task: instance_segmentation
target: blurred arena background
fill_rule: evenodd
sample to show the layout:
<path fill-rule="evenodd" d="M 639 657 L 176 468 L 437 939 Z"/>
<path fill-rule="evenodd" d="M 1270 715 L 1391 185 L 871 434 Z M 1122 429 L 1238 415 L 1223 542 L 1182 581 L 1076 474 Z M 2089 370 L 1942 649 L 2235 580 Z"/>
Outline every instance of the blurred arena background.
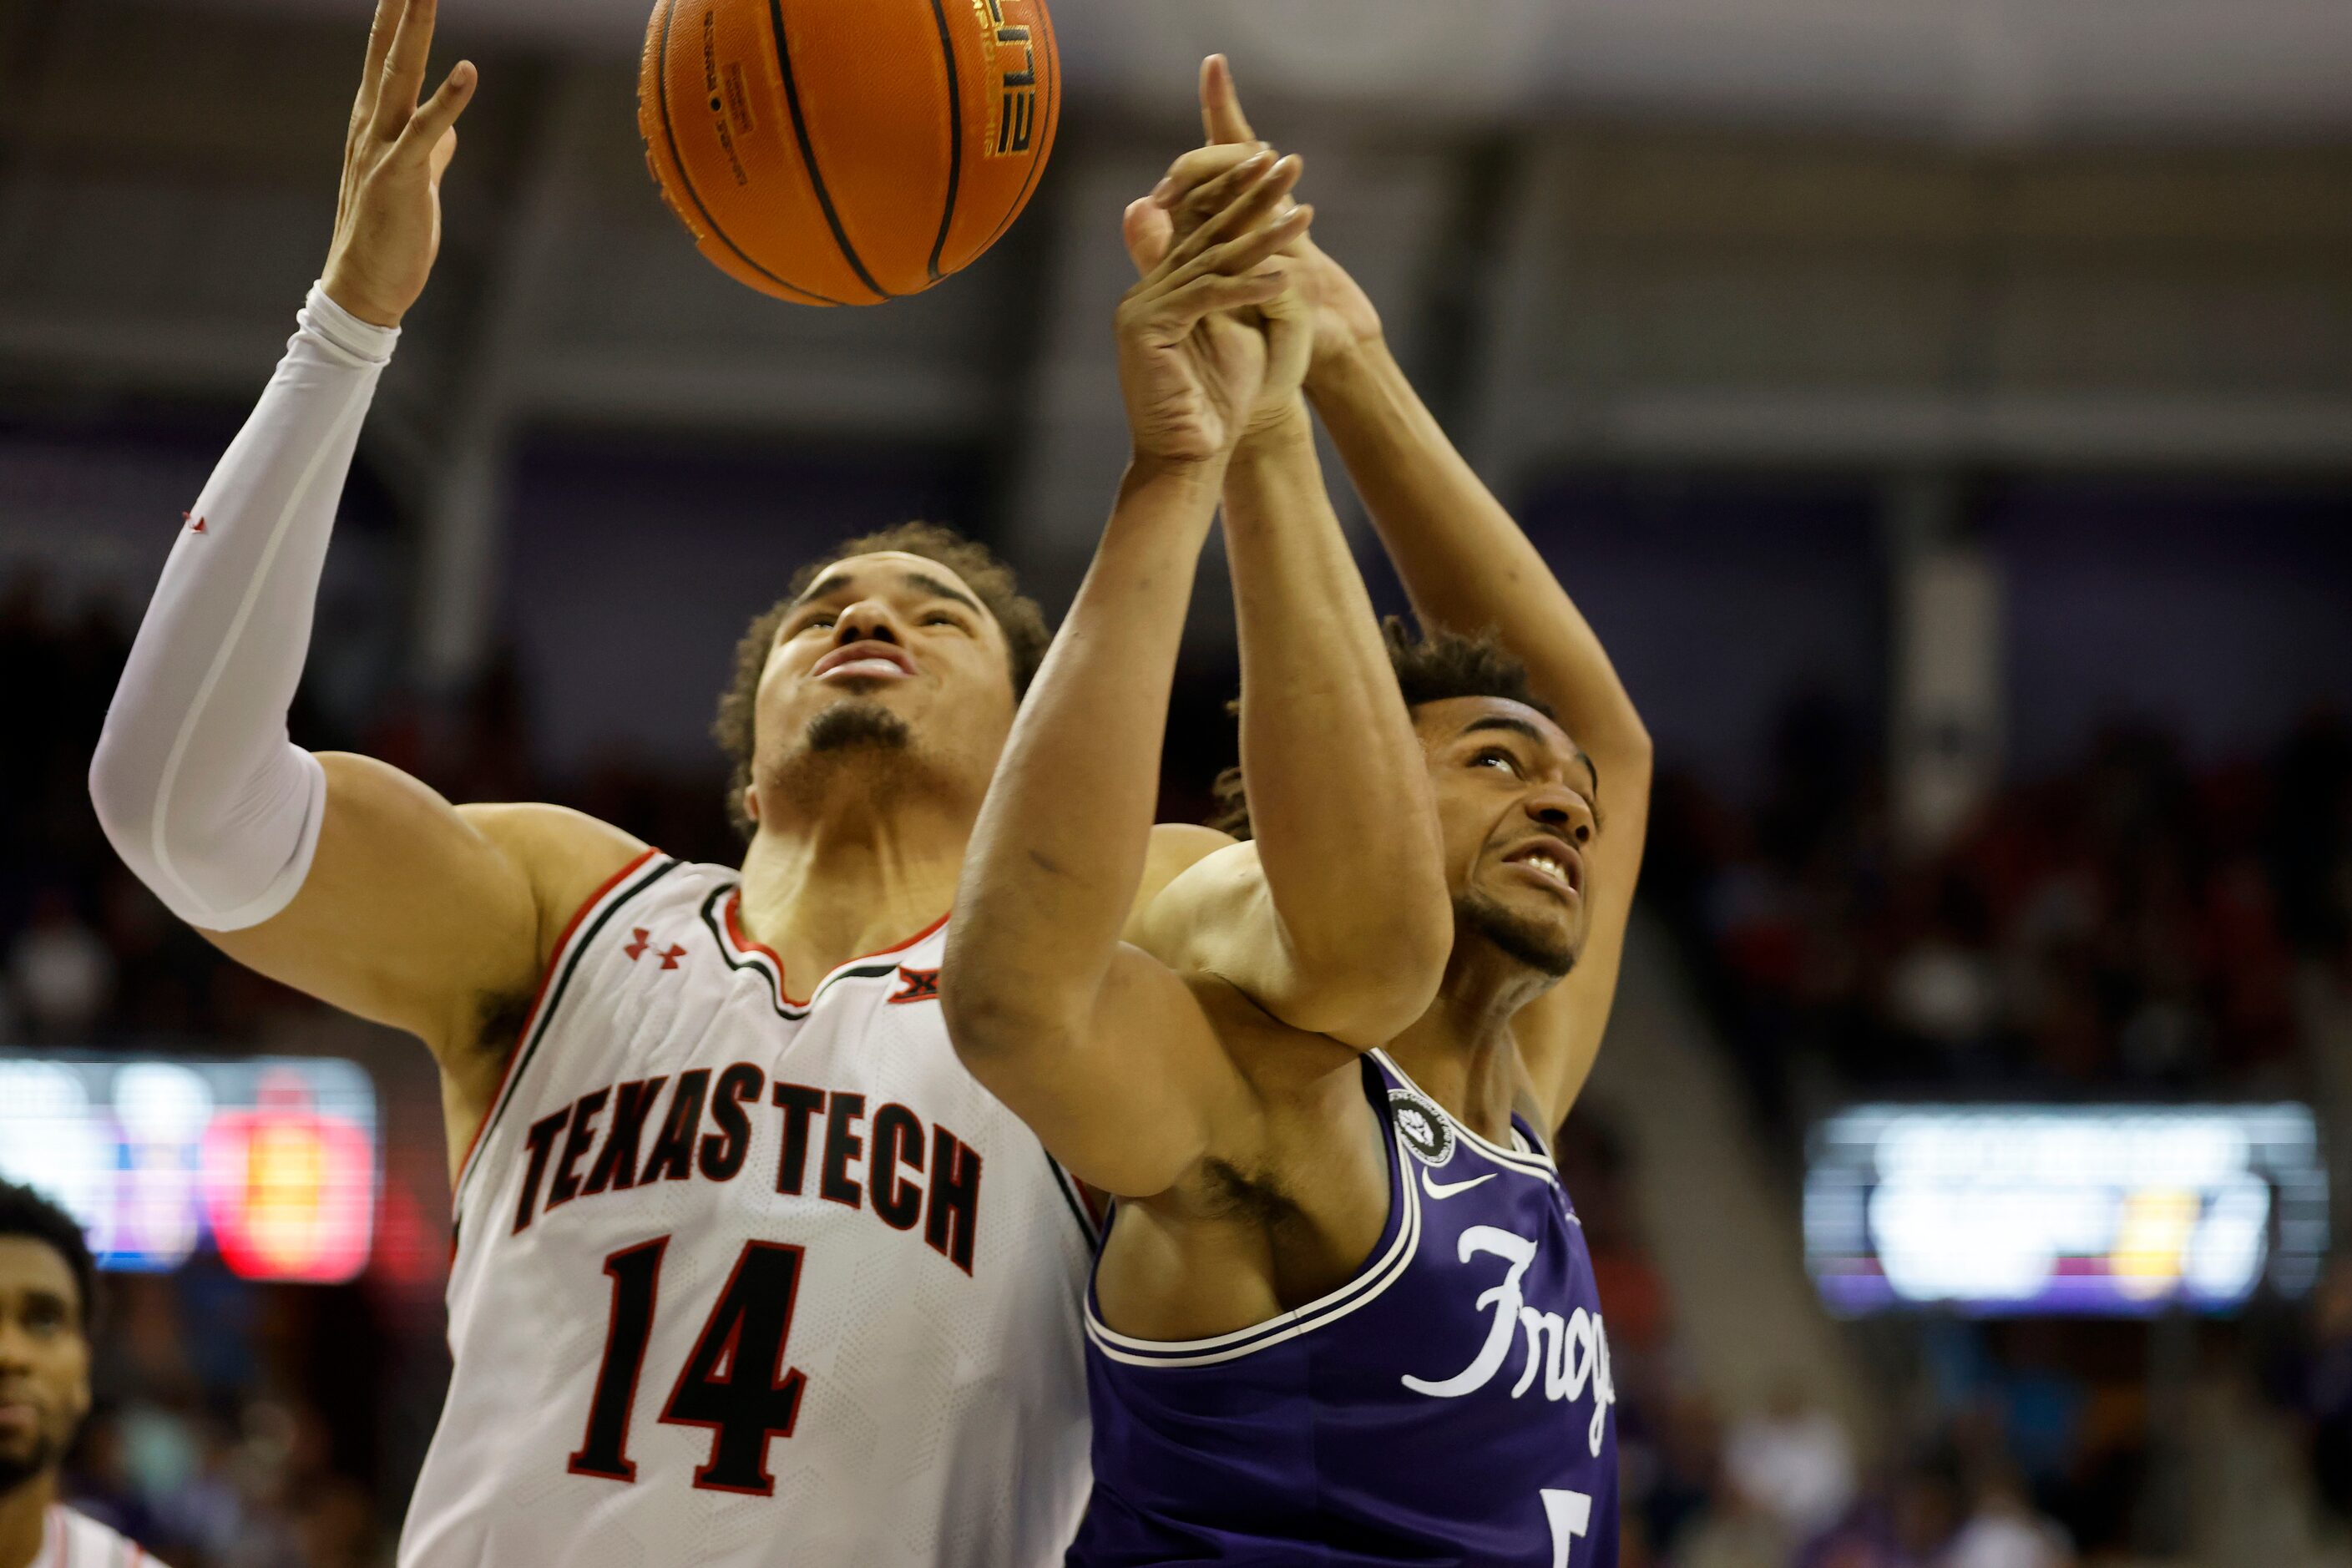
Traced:
<path fill-rule="evenodd" d="M 1107 323 L 1128 277 L 1117 215 L 1197 132 L 1189 94 L 1200 54 L 1229 50 L 1261 132 L 1306 155 L 1320 237 L 1372 290 L 1402 359 L 1601 629 L 1658 741 L 1664 770 L 1635 937 L 1609 1048 L 1562 1142 L 1617 1341 L 1629 1568 L 2035 1568 L 2066 1563 L 2303 1568 L 2352 1562 L 2352 15 L 2340 0 L 1188 0 L 1179 7 L 1063 2 L 1069 116 L 1035 205 L 989 258 L 925 297 L 858 312 L 780 307 L 710 269 L 654 195 L 633 128 L 637 0 L 446 0 L 441 54 L 481 62 L 437 270 L 374 407 L 343 510 L 296 739 L 375 752 L 461 798 L 568 801 L 688 857 L 732 858 L 709 721 L 736 636 L 805 552 L 868 526 L 925 515 L 987 536 L 1055 609 L 1076 584 L 1124 456 Z M 263 382 L 324 253 L 364 4 L 0 3 L 0 1170 L 64 1187 L 116 1267 L 83 1494 L 184 1568 L 383 1563 L 441 1395 L 446 1163 L 425 1054 L 236 970 L 167 917 L 106 850 L 82 779 L 127 639 L 180 519 Z M 1171 727 L 1166 810 L 1196 816 L 1232 749 L 1230 612 L 1210 573 Z"/>

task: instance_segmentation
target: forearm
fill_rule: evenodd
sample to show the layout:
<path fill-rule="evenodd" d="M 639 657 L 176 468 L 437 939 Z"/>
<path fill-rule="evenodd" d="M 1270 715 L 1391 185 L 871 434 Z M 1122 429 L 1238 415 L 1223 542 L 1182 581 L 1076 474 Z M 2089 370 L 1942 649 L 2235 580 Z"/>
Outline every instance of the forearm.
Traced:
<path fill-rule="evenodd" d="M 90 771 L 92 797 L 111 843 L 170 909 L 197 925 L 222 931 L 256 924 L 283 908 L 299 888 L 316 845 L 326 785 L 317 762 L 289 744 L 286 721 L 304 661 L 332 518 L 374 387 L 398 333 L 357 321 L 313 290 L 288 351 L 251 416 L 211 477 L 180 533 L 125 666 Z"/>
<path fill-rule="evenodd" d="M 1441 966 L 1451 932 L 1424 760 L 1404 707 L 1361 576 L 1328 498 L 1303 405 L 1295 418 L 1244 443 L 1226 478 L 1224 540 L 1232 571 L 1242 672 L 1240 746 L 1253 831 L 1293 978 L 1310 984 L 1326 978 L 1355 983 L 1364 974 L 1408 976 Z"/>
<path fill-rule="evenodd" d="M 987 1047 L 989 1035 L 1024 1036 L 1020 1015 L 1068 1019 L 1095 995 L 1110 966 L 1144 866 L 1156 805 L 1168 700 L 1198 558 L 1213 515 L 1218 475 L 1199 466 L 1138 466 L 1130 467 L 1090 570 L 1021 710 L 984 802 L 965 862 L 948 961 L 955 978 L 951 1008 L 966 1021 L 992 1016 L 1008 1028 L 961 1030 L 959 1046 Z"/>
<path fill-rule="evenodd" d="M 1375 340 L 1318 371 L 1307 389 L 1424 624 L 1473 633 L 1491 627 L 1528 667 L 1538 691 L 1556 707 L 1571 735 L 1603 765 L 1648 773 L 1650 738 L 1599 639 L 1530 541 L 1458 452 L 1382 343 Z"/>

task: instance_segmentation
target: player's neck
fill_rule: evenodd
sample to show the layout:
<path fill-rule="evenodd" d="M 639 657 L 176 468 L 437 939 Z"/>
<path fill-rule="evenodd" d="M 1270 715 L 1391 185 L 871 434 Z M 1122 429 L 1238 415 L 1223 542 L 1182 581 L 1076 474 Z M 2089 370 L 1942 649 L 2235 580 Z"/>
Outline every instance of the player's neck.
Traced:
<path fill-rule="evenodd" d="M 57 1475 L 53 1469 L 39 1472 L 0 1495 L 0 1568 L 28 1568 L 42 1551 L 47 1508 L 57 1500 Z"/>
<path fill-rule="evenodd" d="M 1388 1045 L 1390 1054 L 1418 1085 L 1472 1131 L 1495 1142 L 1508 1143 L 1512 1110 L 1520 1090 L 1522 1077 L 1511 1023 L 1517 1012 L 1549 987 L 1549 980 L 1476 938 L 1458 938 L 1438 995 L 1423 1016 Z"/>
<path fill-rule="evenodd" d="M 901 809 L 879 816 L 810 822 L 757 833 L 742 864 L 740 916 L 747 936 L 780 955 L 790 986 L 806 988 L 841 963 L 903 942 L 940 920 L 952 901 L 970 831 L 969 821 L 929 810 Z"/>

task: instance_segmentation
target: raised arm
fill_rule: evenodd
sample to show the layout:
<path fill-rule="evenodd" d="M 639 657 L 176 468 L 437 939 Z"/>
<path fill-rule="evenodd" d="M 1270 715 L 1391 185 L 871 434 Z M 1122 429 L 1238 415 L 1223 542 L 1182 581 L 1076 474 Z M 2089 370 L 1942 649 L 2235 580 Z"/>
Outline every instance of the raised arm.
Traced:
<path fill-rule="evenodd" d="M 1452 445 L 1380 340 L 1374 340 L 1318 370 L 1310 392 L 1424 626 L 1470 631 L 1492 628 L 1528 668 L 1533 684 L 1595 766 L 1599 832 L 1586 855 L 1586 884 L 1593 893 L 1589 934 L 1576 969 L 1553 990 L 1520 1012 L 1516 1026 L 1532 1087 L 1555 1124 L 1567 1114 L 1595 1058 L 1612 1006 L 1645 836 L 1652 769 L 1651 740 L 1597 636 L 1534 546 Z"/>
<path fill-rule="evenodd" d="M 92 801 L 116 850 L 168 906 L 238 960 L 341 1007 L 422 1036 L 451 1075 L 453 1122 L 494 1089 L 501 1053 L 479 1049 L 485 1015 L 530 990 L 561 900 L 586 892 L 634 851 L 625 836 L 552 807 L 497 807 L 461 813 L 417 781 L 363 757 L 314 757 L 289 743 L 285 719 L 299 679 L 334 511 L 373 389 L 438 247 L 438 185 L 476 77 L 462 62 L 429 100 L 418 105 L 434 21 L 434 0 L 382 0 L 349 132 L 334 237 L 322 279 L 258 405 L 201 493 L 174 546 L 127 663 L 90 769 Z"/>
<path fill-rule="evenodd" d="M 1166 1191 L 1207 1149 L 1213 1121 L 1239 1108 L 1245 1088 L 1182 978 L 1119 936 L 1145 866 L 1171 685 L 1194 574 L 1229 458 L 1266 374 L 1265 335 L 1231 312 L 1272 300 L 1284 280 L 1259 265 L 1306 227 L 1305 214 L 1268 221 L 1297 171 L 1265 169 L 1264 159 L 1227 175 L 1219 216 L 1164 258 L 1122 302 L 1118 325 L 1120 373 L 1135 452 L 1092 565 L 1017 720 L 981 813 L 965 862 L 940 988 L 950 1032 L 963 1061 L 1086 1182 L 1126 1196 Z"/>
<path fill-rule="evenodd" d="M 1228 467 L 1224 485 L 1224 538 L 1234 593 L 1242 678 L 1240 741 L 1253 842 L 1219 854 L 1166 889 L 1147 914 L 1145 941 L 1181 969 L 1225 978 L 1286 1024 L 1364 1048 L 1387 1042 L 1427 1008 L 1444 969 L 1453 933 L 1424 760 L 1396 685 L 1361 577 L 1326 490 L 1303 398 L 1267 398 Z M 1306 368 L 1310 318 L 1294 292 L 1266 308 L 1269 342 L 1283 383 Z"/>
<path fill-rule="evenodd" d="M 1517 1020 L 1521 1048 L 1535 1091 L 1555 1121 L 1564 1116 L 1589 1072 L 1609 1017 L 1645 836 L 1652 760 L 1650 737 L 1596 635 L 1535 546 L 1452 444 L 1389 353 L 1377 311 L 1351 279 L 1309 239 L 1301 239 L 1285 258 L 1297 269 L 1298 292 L 1314 311 L 1314 355 L 1305 383 L 1424 626 L 1473 632 L 1492 628 L 1528 668 L 1534 685 L 1593 763 L 1599 779 L 1601 833 L 1587 858 L 1587 884 L 1593 892 L 1589 937 L 1576 971 Z M 1230 163 L 1253 139 L 1225 60 L 1216 56 L 1203 65 L 1202 93 L 1208 147 L 1181 162 L 1159 196 L 1180 226 L 1187 191 Z"/>

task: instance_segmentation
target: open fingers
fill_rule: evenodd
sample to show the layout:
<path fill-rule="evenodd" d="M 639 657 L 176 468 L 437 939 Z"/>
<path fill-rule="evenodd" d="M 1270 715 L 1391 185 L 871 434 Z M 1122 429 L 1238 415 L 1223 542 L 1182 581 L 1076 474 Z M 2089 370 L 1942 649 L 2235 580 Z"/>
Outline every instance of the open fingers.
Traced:
<path fill-rule="evenodd" d="M 1249 153 L 1221 174 L 1206 182 L 1189 200 L 1207 207 L 1213 214 L 1223 211 L 1273 168 L 1276 159 L 1271 150 L 1262 149 Z M 1164 252 L 1162 263 L 1178 266 L 1202 248 L 1206 242 L 1192 243 L 1199 226 L 1196 221 L 1192 231 L 1175 242 L 1176 248 L 1189 247 L 1184 257 Z"/>
<path fill-rule="evenodd" d="M 1171 212 L 1171 228 L 1178 237 L 1192 234 L 1207 224 L 1229 205 L 1233 198 L 1232 190 L 1220 191 L 1212 184 L 1203 184 L 1175 204 Z M 1295 156 L 1283 161 L 1290 165 L 1284 194 L 1276 206 L 1286 206 L 1288 199 L 1287 191 L 1295 187 L 1299 162 Z M 1279 163 L 1271 166 L 1279 171 L 1285 164 Z"/>
<path fill-rule="evenodd" d="M 1259 226 L 1270 217 L 1279 215 L 1303 171 L 1303 162 L 1293 154 L 1267 165 L 1255 158 L 1239 166 L 1230 177 L 1233 185 L 1222 205 L 1171 248 L 1167 262 L 1180 267 L 1234 237 Z"/>
<path fill-rule="evenodd" d="M 372 122 L 377 134 L 388 141 L 400 135 L 414 113 L 422 91 L 437 8 L 437 0 L 407 0 L 379 75 L 382 80 Z"/>
<path fill-rule="evenodd" d="M 1267 268 L 1265 265 L 1310 229 L 1313 207 L 1301 205 L 1272 217 L 1205 251 L 1167 273 L 1160 286 L 1164 295 L 1172 297 L 1202 278 L 1213 276 L 1238 277 L 1263 268 L 1261 276 L 1279 275 L 1281 265 Z"/>
<path fill-rule="evenodd" d="M 1265 149 L 1262 143 L 1245 142 L 1213 145 L 1191 150 L 1178 158 L 1150 195 L 1150 199 L 1161 205 L 1171 208 L 1195 195 L 1204 184 L 1227 174 L 1241 163 Z"/>
<path fill-rule="evenodd" d="M 380 95 L 383 66 L 405 7 L 405 0 L 377 0 L 366 48 L 366 55 L 354 110 L 354 121 L 372 124 L 374 107 Z"/>
<path fill-rule="evenodd" d="M 1214 312 L 1265 305 L 1278 298 L 1289 280 L 1277 269 L 1233 276 L 1212 274 L 1198 278 L 1164 296 L 1160 304 L 1162 317 L 1188 327 Z"/>
<path fill-rule="evenodd" d="M 1199 80 L 1205 137 L 1210 143 L 1248 142 L 1256 139 L 1242 110 L 1229 59 L 1221 53 L 1204 58 Z"/>
<path fill-rule="evenodd" d="M 434 172 L 436 179 L 448 156 L 437 152 L 473 95 L 478 75 L 471 61 L 460 61 L 455 66 L 432 97 L 415 112 L 399 136 L 400 151 L 403 156 L 435 158 L 437 165 Z"/>

